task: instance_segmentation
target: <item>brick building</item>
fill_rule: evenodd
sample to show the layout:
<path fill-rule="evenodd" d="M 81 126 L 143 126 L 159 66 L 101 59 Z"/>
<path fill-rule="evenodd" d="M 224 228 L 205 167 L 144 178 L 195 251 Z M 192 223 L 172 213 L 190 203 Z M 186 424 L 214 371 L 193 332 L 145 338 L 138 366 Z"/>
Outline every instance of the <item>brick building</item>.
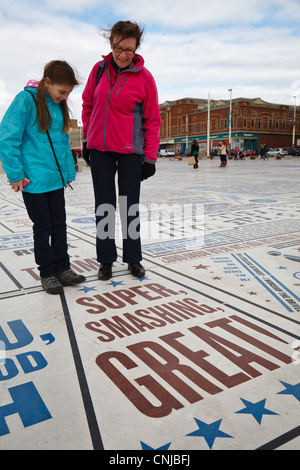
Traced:
<path fill-rule="evenodd" d="M 229 124 L 230 100 L 210 100 L 209 106 L 207 99 L 185 98 L 173 101 L 167 101 L 160 105 L 160 111 L 162 123 L 160 132 L 162 148 L 174 148 L 177 155 L 184 154 L 187 146 L 190 147 L 192 140 L 196 138 L 201 148 L 207 150 L 208 134 L 208 114 L 210 115 L 209 126 L 209 145 L 211 149 L 218 146 L 219 141 L 224 139 L 228 144 L 230 135 Z M 293 147 L 293 130 L 295 135 L 294 141 L 295 147 L 300 138 L 300 107 L 269 103 L 259 98 L 254 99 L 246 98 L 236 98 L 231 101 L 232 108 L 231 117 L 231 149 L 237 146 L 242 150 L 252 149 L 257 151 L 263 143 L 272 148 L 279 147 Z"/>
<path fill-rule="evenodd" d="M 70 139 L 70 145 L 71 149 L 77 152 L 81 152 L 83 139 L 82 136 L 82 127 L 79 127 L 76 119 L 71 119 L 70 122 L 69 131 L 68 131 Z"/>

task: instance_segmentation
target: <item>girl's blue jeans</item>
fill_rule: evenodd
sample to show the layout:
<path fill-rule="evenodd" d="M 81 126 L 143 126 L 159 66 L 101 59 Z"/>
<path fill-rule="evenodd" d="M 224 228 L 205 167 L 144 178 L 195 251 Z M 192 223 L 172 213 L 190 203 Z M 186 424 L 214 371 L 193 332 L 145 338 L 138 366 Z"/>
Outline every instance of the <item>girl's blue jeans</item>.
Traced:
<path fill-rule="evenodd" d="M 67 241 L 66 216 L 65 207 L 64 188 L 58 190 L 49 192 L 36 194 L 22 191 L 23 199 L 29 216 L 33 224 L 34 250 L 35 260 L 37 264 L 42 278 L 53 276 L 57 272 L 65 271 L 70 268 Z"/>

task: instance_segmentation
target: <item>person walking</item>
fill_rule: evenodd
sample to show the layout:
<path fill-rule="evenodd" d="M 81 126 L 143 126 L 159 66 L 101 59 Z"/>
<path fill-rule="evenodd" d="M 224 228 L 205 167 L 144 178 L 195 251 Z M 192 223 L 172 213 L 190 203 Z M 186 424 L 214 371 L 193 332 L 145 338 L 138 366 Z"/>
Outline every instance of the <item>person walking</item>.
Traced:
<path fill-rule="evenodd" d="M 220 145 L 219 143 L 220 147 L 220 158 L 221 162 L 220 167 L 226 167 L 227 163 L 227 147 L 225 139 L 224 141 L 223 139 Z"/>
<path fill-rule="evenodd" d="M 115 238 L 115 228 L 116 194 L 115 175 L 118 174 L 118 183 L 119 203 L 123 242 L 123 262 L 127 263 L 131 274 L 136 277 L 143 277 L 146 271 L 140 262 L 142 258 L 140 234 L 139 205 L 141 181 L 153 176 L 156 170 L 155 166 L 160 140 L 159 136 L 160 118 L 157 89 L 153 76 L 144 66 L 144 59 L 136 51 L 140 44 L 143 31 L 136 23 L 129 21 L 119 21 L 108 31 L 103 34 L 110 41 L 111 52 L 93 66 L 82 95 L 83 103 L 82 115 L 84 143 L 83 153 L 90 161 L 94 191 L 97 232 L 96 245 L 97 259 L 100 264 L 98 278 L 103 281 L 112 278 L 112 266 L 117 257 Z"/>
<path fill-rule="evenodd" d="M 64 188 L 69 183 L 75 179 L 76 173 L 72 154 L 67 133 L 69 122 L 67 100 L 69 95 L 78 83 L 73 69 L 66 61 L 55 60 L 50 62 L 45 66 L 42 80 L 38 82 L 34 80 L 29 81 L 23 91 L 17 94 L 4 116 L 0 126 L 0 143 L 2 164 L 12 188 L 15 192 L 21 191 L 26 209 L 29 217 L 33 223 L 34 249 L 35 258 L 40 274 L 42 286 L 48 294 L 61 294 L 64 286 L 77 284 L 85 281 L 85 277 L 72 272 L 68 253 Z"/>
<path fill-rule="evenodd" d="M 194 156 L 195 160 L 194 168 L 198 168 L 198 163 L 199 149 L 199 145 L 196 139 L 194 139 L 192 144 L 191 151 L 191 155 Z"/>

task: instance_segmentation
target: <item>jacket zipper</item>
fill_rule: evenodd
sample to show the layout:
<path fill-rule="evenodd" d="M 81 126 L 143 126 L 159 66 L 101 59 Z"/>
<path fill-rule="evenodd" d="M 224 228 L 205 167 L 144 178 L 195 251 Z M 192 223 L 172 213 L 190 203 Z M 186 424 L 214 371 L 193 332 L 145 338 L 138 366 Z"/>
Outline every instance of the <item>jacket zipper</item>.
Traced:
<path fill-rule="evenodd" d="M 126 77 L 121 85 L 118 90 L 115 96 L 116 98 L 118 94 L 125 83 L 128 79 L 128 77 Z"/>
<path fill-rule="evenodd" d="M 107 151 L 106 144 L 105 145 L 106 135 L 106 127 L 108 108 L 111 96 L 111 94 L 116 86 L 117 86 L 121 78 L 120 76 L 122 72 L 120 72 L 119 75 L 119 77 L 116 83 L 113 87 L 113 88 L 109 90 L 108 98 L 107 98 L 105 114 L 104 126 L 103 139 L 103 143 L 105 151 Z M 126 77 L 120 87 L 116 94 L 116 97 L 123 86 L 126 81 L 127 81 L 128 77 Z M 108 69 L 106 69 L 107 71 L 108 79 L 110 84 L 110 77 Z"/>
<path fill-rule="evenodd" d="M 107 117 L 108 107 L 110 101 L 110 97 L 112 90 L 110 90 L 108 96 L 106 106 L 105 115 L 104 126 L 103 139 L 103 143 L 105 151 L 107 151 L 106 144 L 105 145 L 106 128 Z"/>

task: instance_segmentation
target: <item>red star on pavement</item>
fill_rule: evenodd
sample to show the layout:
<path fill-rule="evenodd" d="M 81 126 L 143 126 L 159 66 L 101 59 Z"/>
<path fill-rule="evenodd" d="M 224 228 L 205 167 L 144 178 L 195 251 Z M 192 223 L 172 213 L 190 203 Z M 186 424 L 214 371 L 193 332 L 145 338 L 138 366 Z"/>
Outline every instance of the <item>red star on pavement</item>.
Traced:
<path fill-rule="evenodd" d="M 205 266 L 201 264 L 197 266 L 193 266 L 196 270 L 199 269 L 206 269 L 210 266 Z"/>

